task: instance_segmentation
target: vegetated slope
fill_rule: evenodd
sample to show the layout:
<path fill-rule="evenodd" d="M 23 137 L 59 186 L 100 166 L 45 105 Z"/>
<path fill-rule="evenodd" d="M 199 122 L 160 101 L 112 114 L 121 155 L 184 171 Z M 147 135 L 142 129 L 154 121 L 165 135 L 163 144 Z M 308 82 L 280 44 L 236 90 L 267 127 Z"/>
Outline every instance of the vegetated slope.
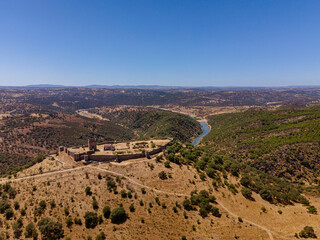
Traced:
<path fill-rule="evenodd" d="M 279 110 L 274 111 L 258 110 L 236 113 L 219 115 L 211 117 L 209 122 L 213 130 L 205 138 L 209 149 L 225 153 L 240 161 L 244 161 L 259 170 L 291 181 L 306 180 L 312 182 L 319 176 L 320 158 L 320 147 L 319 143 L 320 129 L 320 108 L 291 109 Z"/>
<path fill-rule="evenodd" d="M 0 237 L 14 236 L 18 238 L 30 232 L 42 238 L 61 239 L 69 237 L 73 239 L 86 239 L 90 236 L 97 239 L 104 239 L 99 237 L 102 231 L 111 239 L 257 239 L 273 239 L 292 238 L 296 232 L 301 231 L 306 224 L 314 223 L 318 216 L 309 212 L 300 205 L 296 206 L 271 205 L 250 190 L 254 183 L 259 186 L 255 178 L 245 182 L 244 172 L 240 164 L 228 157 L 209 152 L 202 148 L 176 142 L 167 148 L 166 152 L 152 159 L 142 159 L 120 163 L 81 166 L 60 171 L 54 160 L 63 161 L 63 156 L 53 156 L 32 167 L 29 172 L 39 173 L 41 169 L 49 169 L 45 165 L 57 167 L 57 172 L 45 172 L 41 175 L 22 179 L 12 179 L 11 185 L 7 184 L 0 187 L 2 196 L 8 196 L 0 201 L 0 221 L 6 223 L 6 231 L 0 232 Z M 281 186 L 279 182 L 274 185 L 287 194 L 285 200 L 302 197 L 298 191 L 296 196 L 294 190 L 290 189 L 291 184 Z M 48 222 L 48 231 L 43 230 L 43 222 Z M 267 192 L 263 190 L 260 194 L 265 198 Z M 318 235 L 319 228 L 317 223 L 315 229 Z M 287 227 L 288 220 L 294 221 Z M 292 214 L 295 210 L 300 214 Z M 302 218 L 306 221 L 297 221 Z M 227 209 L 232 206 L 232 211 Z M 79 161 L 76 165 L 82 165 Z"/>
<path fill-rule="evenodd" d="M 194 137 L 198 135 L 202 132 L 200 124 L 195 120 L 185 115 L 168 111 L 159 110 L 148 108 L 119 107 L 113 108 L 105 108 L 101 108 L 89 109 L 90 112 L 98 114 L 105 118 L 109 119 L 111 122 L 118 123 L 134 131 L 138 137 L 142 138 L 159 137 L 172 137 L 183 142 L 189 141 Z"/>
<path fill-rule="evenodd" d="M 13 169 L 18 169 L 29 162 L 38 155 L 56 151 L 58 146 L 62 145 L 67 146 L 83 145 L 87 144 L 87 138 L 96 137 L 98 141 L 115 140 L 130 140 L 134 134 L 123 127 L 110 122 L 93 119 L 87 119 L 76 115 L 68 114 L 59 114 L 43 115 L 27 114 L 25 115 L 15 116 L 4 119 L 0 122 L 0 152 L 0 174 L 9 173 Z"/>
<path fill-rule="evenodd" d="M 197 160 L 206 159 L 210 162 L 215 160 L 209 158 L 201 157 L 202 151 L 190 145 L 185 148 L 179 144 L 174 144 L 164 156 L 160 155 L 155 159 L 144 161 L 139 160 L 128 165 L 124 164 L 102 164 L 98 166 L 87 165 L 82 168 L 70 168 L 68 172 L 51 172 L 46 175 L 14 181 L 9 185 L 3 185 L 0 189 L 2 195 L 11 197 L 0 201 L 0 220 L 7 223 L 8 227 L 5 232 L 0 230 L 0 237 L 14 236 L 18 238 L 31 231 L 40 238 L 63 239 L 69 237 L 73 239 L 87 239 L 90 235 L 93 239 L 103 231 L 109 239 L 186 239 L 198 238 L 203 239 L 232 239 L 235 235 L 245 239 L 265 239 L 267 233 L 253 225 L 245 222 L 241 222 L 221 209 L 216 200 L 216 196 L 219 192 L 213 190 L 211 183 L 213 175 L 203 177 L 201 171 L 197 172 L 192 166 Z M 36 169 L 45 168 L 44 164 L 51 164 L 55 162 L 50 158 L 32 168 Z M 221 173 L 218 169 L 215 174 L 215 179 L 220 178 L 218 184 L 222 183 Z M 45 232 L 42 227 L 44 220 L 51 227 Z M 187 152 L 194 157 L 192 161 L 182 156 Z M 230 183 L 227 175 L 231 178 L 230 174 L 225 173 L 224 184 Z M 233 194 L 220 186 L 220 192 L 227 194 Z M 27 226 L 31 223 L 33 224 L 32 231 Z M 222 164 L 217 162 L 217 166 L 223 168 Z M 120 207 L 124 214 L 120 214 Z M 235 188 L 240 187 L 231 185 Z"/>

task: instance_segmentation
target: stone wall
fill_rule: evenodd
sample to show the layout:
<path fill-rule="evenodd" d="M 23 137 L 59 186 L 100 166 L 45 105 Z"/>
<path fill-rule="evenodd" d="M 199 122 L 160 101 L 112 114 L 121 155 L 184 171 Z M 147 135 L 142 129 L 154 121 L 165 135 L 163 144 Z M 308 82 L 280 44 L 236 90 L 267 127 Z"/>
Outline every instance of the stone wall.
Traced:
<path fill-rule="evenodd" d="M 88 151 L 84 153 L 75 153 L 71 151 L 65 147 L 64 149 L 68 155 L 72 157 L 75 161 L 83 160 L 88 161 L 109 162 L 115 161 L 119 162 L 132 159 L 144 158 L 145 157 L 149 158 L 153 155 L 157 154 L 165 150 L 165 149 L 173 140 L 172 138 L 172 140 L 163 146 L 160 147 L 148 152 L 149 151 L 139 153 L 129 154 L 123 154 L 117 155 L 119 154 L 107 155 L 98 155 L 94 154 L 93 155 L 94 151 Z M 61 146 L 59 150 L 62 150 Z"/>

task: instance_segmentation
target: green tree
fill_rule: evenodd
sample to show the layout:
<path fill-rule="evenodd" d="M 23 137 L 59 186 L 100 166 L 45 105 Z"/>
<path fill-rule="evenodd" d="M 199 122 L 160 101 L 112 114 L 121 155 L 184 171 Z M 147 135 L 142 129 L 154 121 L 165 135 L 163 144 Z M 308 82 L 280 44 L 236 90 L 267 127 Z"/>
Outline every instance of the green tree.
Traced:
<path fill-rule="evenodd" d="M 123 207 L 120 207 L 113 209 L 110 216 L 111 222 L 114 223 L 119 224 L 125 222 L 127 218 L 127 215 Z"/>
<path fill-rule="evenodd" d="M 25 237 L 28 238 L 34 238 L 32 239 L 36 240 L 38 236 L 38 234 L 35 227 L 33 223 L 29 223 L 26 227 L 25 233 Z"/>
<path fill-rule="evenodd" d="M 22 229 L 22 224 L 18 222 L 16 222 L 12 225 L 14 237 L 18 239 L 20 239 L 20 238 L 22 234 L 22 230 L 21 227 Z"/>
<path fill-rule="evenodd" d="M 248 188 L 242 188 L 241 191 L 242 195 L 246 198 L 250 200 L 252 200 L 252 190 Z"/>
<path fill-rule="evenodd" d="M 84 217 L 85 219 L 85 224 L 86 228 L 92 228 L 92 229 L 96 227 L 98 223 L 98 217 L 97 213 L 91 212 L 86 212 Z"/>
<path fill-rule="evenodd" d="M 53 220 L 49 218 L 44 218 L 40 220 L 38 224 L 39 229 L 42 235 L 42 239 L 45 240 L 55 240 L 60 239 L 64 237 L 64 231 L 61 223 L 56 222 Z"/>

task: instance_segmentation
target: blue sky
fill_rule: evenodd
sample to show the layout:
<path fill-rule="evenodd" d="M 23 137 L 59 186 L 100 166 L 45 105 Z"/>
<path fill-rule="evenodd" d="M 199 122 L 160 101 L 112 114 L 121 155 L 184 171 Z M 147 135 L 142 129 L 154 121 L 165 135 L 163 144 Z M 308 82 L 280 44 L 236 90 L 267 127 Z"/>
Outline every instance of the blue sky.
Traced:
<path fill-rule="evenodd" d="M 0 0 L 0 85 L 21 85 L 47 83 L 52 84 L 77 85 L 99 84 L 108 85 L 142 85 L 217 86 L 277 86 L 300 85 L 320 85 L 320 0 L 268 0 L 264 1 L 256 0 L 249 1 L 241 0 L 230 1 L 178 0 L 145 0 L 83 1 L 79 0 L 57 1 L 42 0 L 14 1 Z"/>

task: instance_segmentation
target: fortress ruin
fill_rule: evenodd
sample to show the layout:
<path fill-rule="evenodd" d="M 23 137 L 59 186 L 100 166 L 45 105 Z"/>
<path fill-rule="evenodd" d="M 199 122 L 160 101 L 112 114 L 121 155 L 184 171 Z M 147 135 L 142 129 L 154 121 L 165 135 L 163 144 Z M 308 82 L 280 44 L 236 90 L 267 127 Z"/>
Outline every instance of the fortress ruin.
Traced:
<path fill-rule="evenodd" d="M 162 139 L 156 139 L 144 141 L 115 142 L 110 142 L 100 143 L 98 146 L 96 139 L 88 139 L 88 146 L 74 147 L 68 148 L 64 146 L 60 146 L 58 150 L 60 154 L 66 154 L 71 157 L 75 161 L 82 161 L 87 162 L 91 161 L 106 162 L 111 162 L 113 161 L 120 162 L 125 160 L 141 158 L 147 157 L 148 158 L 165 150 L 166 146 L 174 140 L 171 138 L 166 138 Z"/>

